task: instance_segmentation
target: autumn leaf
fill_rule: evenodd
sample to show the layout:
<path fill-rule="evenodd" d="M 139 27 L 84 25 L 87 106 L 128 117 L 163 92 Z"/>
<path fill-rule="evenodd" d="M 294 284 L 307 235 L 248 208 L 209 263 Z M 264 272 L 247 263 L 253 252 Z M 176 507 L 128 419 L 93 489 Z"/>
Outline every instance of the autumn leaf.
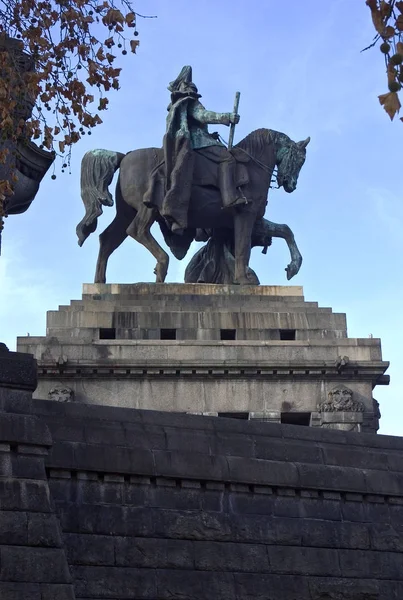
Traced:
<path fill-rule="evenodd" d="M 377 0 L 366 0 L 366 3 L 369 7 L 371 11 L 371 15 L 374 26 L 377 32 L 382 35 L 384 28 L 384 22 L 381 13 L 379 9 Z"/>
<path fill-rule="evenodd" d="M 131 25 L 135 22 L 136 18 L 136 17 L 135 13 L 131 12 L 127 14 L 126 15 L 125 19 L 126 23 L 130 26 Z"/>
<path fill-rule="evenodd" d="M 390 3 L 385 1 L 386 0 L 382 0 L 380 4 L 380 12 L 383 19 L 385 20 L 389 18 L 391 14 L 392 8 L 391 4 Z"/>
<path fill-rule="evenodd" d="M 397 92 L 390 92 L 385 94 L 378 96 L 380 104 L 382 105 L 389 116 L 392 121 L 394 117 L 399 111 L 401 106 Z"/>
<path fill-rule="evenodd" d="M 130 44 L 131 50 L 133 53 L 136 53 L 136 50 L 139 45 L 139 41 L 137 40 L 130 40 Z"/>
<path fill-rule="evenodd" d="M 105 60 L 105 56 L 102 47 L 100 47 L 97 52 L 96 54 L 96 58 L 101 62 Z"/>
<path fill-rule="evenodd" d="M 109 101 L 107 98 L 101 98 L 99 101 L 99 110 L 105 110 L 107 107 L 107 103 L 108 105 Z"/>

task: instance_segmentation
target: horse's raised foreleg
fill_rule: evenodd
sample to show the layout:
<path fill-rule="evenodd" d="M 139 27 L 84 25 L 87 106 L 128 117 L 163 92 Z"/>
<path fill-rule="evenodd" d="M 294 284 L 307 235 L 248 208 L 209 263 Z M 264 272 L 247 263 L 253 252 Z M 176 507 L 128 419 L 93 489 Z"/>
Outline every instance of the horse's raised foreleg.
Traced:
<path fill-rule="evenodd" d="M 252 231 L 256 218 L 256 214 L 245 210 L 237 212 L 234 216 L 234 230 L 235 252 L 235 283 L 242 285 L 250 285 L 255 283 L 248 278 L 247 272 L 251 251 L 251 239 Z"/>
<path fill-rule="evenodd" d="M 155 221 L 154 210 L 149 208 L 142 206 L 134 219 L 127 229 L 127 234 L 132 237 L 150 251 L 157 261 L 154 271 L 156 275 L 156 283 L 163 283 L 166 277 L 169 263 L 169 256 L 158 243 L 152 235 L 150 231 L 152 225 Z"/>
<path fill-rule="evenodd" d="M 267 221 L 267 234 L 268 236 L 281 238 L 285 240 L 288 246 L 290 253 L 291 261 L 286 268 L 287 280 L 289 280 L 299 272 L 303 259 L 295 241 L 294 234 L 288 225 L 284 224 L 279 224 Z"/>

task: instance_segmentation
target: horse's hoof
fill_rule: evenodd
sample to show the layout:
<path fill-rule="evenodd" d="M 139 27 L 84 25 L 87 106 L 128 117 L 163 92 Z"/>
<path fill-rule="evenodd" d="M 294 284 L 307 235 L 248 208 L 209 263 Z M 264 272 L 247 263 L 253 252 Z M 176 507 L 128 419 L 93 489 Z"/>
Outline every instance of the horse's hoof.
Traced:
<path fill-rule="evenodd" d="M 164 283 L 167 275 L 168 268 L 168 264 L 157 264 L 157 265 L 154 270 L 154 272 L 156 276 L 156 283 Z"/>
<path fill-rule="evenodd" d="M 293 278 L 298 272 L 299 269 L 295 266 L 297 265 L 291 265 L 291 264 L 287 266 L 285 270 L 287 275 L 287 280 L 289 280 Z"/>

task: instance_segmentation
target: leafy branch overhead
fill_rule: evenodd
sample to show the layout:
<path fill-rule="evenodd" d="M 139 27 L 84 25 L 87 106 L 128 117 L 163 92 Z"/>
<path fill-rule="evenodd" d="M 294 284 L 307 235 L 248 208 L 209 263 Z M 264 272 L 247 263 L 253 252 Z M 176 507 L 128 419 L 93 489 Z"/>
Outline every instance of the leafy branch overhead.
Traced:
<path fill-rule="evenodd" d="M 403 82 L 403 0 L 391 0 L 388 2 L 384 0 L 365 0 L 370 9 L 373 23 L 377 33 L 373 42 L 367 49 L 379 44 L 380 51 L 384 53 L 388 86 L 388 92 L 379 96 L 380 103 L 393 121 L 394 116 L 400 111 L 401 105 L 399 97 Z M 399 120 L 403 121 L 403 117 Z"/>
<path fill-rule="evenodd" d="M 70 147 L 102 121 L 98 113 L 107 108 L 108 102 L 107 94 L 111 89 L 118 90 L 121 69 L 114 66 L 117 54 L 127 55 L 128 51 L 135 52 L 138 46 L 136 22 L 138 17 L 129 0 L 119 0 L 120 10 L 114 0 L 0 0 L 0 129 L 4 140 L 17 136 L 37 140 L 43 148 L 69 155 Z M 11 52 L 1 41 L 10 38 L 17 41 L 19 52 Z M 20 116 L 27 104 L 33 107 L 32 117 L 27 120 L 20 118 L 16 121 L 15 115 Z M 25 52 L 22 59 L 32 63 L 29 69 L 21 69 L 21 51 Z"/>

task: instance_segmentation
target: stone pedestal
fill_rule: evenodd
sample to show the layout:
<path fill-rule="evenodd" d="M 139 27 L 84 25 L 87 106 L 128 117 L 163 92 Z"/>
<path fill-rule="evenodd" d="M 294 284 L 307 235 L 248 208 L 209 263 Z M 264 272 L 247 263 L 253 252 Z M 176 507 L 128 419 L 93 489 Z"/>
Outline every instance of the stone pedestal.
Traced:
<path fill-rule="evenodd" d="M 328 394 L 342 384 L 348 388 L 362 408 L 360 431 L 375 431 L 373 388 L 378 384 L 389 383 L 385 373 L 389 363 L 382 361 L 380 339 L 348 339 L 345 315 L 306 301 L 301 287 L 204 285 L 192 284 L 136 284 L 132 285 L 88 284 L 84 286 L 82 299 L 47 313 L 47 337 L 18 338 L 18 351 L 32 353 L 38 361 L 38 386 L 34 397 L 63 401 L 255 419 L 265 421 L 328 427 L 331 423 L 318 407 L 329 400 Z M 349 420 L 338 414 L 341 424 Z"/>

